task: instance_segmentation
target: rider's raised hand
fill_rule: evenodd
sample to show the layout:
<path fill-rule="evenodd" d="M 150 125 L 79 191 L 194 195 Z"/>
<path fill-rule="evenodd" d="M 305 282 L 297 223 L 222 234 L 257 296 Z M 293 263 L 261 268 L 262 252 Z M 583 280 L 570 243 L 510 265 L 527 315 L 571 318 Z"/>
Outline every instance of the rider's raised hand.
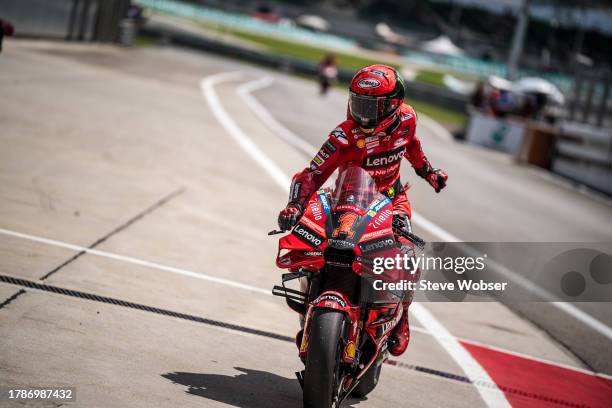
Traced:
<path fill-rule="evenodd" d="M 290 204 L 279 213 L 278 220 L 278 224 L 280 229 L 284 231 L 288 231 L 296 224 L 300 217 L 302 213 L 301 207 L 297 204 Z"/>
<path fill-rule="evenodd" d="M 446 183 L 448 176 L 443 170 L 439 169 L 432 169 L 426 177 L 426 179 L 438 194 L 446 185 Z"/>

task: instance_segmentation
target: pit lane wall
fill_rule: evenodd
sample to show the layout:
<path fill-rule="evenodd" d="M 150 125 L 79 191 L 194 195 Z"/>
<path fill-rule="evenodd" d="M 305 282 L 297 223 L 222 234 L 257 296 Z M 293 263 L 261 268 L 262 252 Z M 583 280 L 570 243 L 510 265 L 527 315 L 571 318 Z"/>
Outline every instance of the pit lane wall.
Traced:
<path fill-rule="evenodd" d="M 583 123 L 565 122 L 557 126 L 552 126 L 544 123 L 512 117 L 502 118 L 493 116 L 478 110 L 470 109 L 470 119 L 466 133 L 466 142 L 506 153 L 522 162 L 545 168 L 568 179 L 612 196 L 612 129 L 597 127 Z"/>
<path fill-rule="evenodd" d="M 126 14 L 131 0 L 1 0 L 0 5 L 0 17 L 13 23 L 15 30 L 15 36 L 22 37 L 46 38 L 85 41 L 103 41 L 108 42 L 117 41 L 120 36 L 120 25 Z"/>
<path fill-rule="evenodd" d="M 606 193 L 612 196 L 612 128 L 598 128 L 584 124 L 572 123 L 565 123 L 560 128 L 551 169 L 554 172 Z"/>

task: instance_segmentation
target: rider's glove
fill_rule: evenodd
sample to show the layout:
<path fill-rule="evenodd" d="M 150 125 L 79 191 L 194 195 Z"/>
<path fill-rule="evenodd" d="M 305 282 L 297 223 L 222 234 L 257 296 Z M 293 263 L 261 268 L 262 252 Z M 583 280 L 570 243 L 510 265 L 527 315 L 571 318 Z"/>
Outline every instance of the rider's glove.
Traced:
<path fill-rule="evenodd" d="M 426 180 L 434 189 L 438 193 L 445 187 L 448 176 L 443 170 L 439 169 L 434 169 L 428 162 L 420 168 L 415 170 L 418 175 Z"/>
<path fill-rule="evenodd" d="M 446 185 L 446 183 L 448 176 L 443 170 L 439 169 L 432 169 L 430 173 L 427 175 L 426 179 L 438 194 Z"/>
<path fill-rule="evenodd" d="M 279 227 L 282 231 L 288 231 L 296 224 L 302 213 L 301 205 L 300 207 L 299 204 L 293 204 L 291 203 L 279 213 L 278 219 L 278 223 Z"/>

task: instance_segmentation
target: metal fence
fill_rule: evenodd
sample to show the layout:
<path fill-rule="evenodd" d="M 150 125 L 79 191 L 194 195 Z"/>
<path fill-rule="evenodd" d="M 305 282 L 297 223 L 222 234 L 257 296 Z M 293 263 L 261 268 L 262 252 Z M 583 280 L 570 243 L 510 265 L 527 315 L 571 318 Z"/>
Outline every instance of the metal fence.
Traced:
<path fill-rule="evenodd" d="M 23 37 L 37 37 L 84 41 L 118 41 L 120 33 L 120 24 L 126 15 L 131 0 L 0 0 L 0 19 L 5 19 L 12 22 L 15 27 L 15 35 Z"/>
<path fill-rule="evenodd" d="M 598 127 L 605 127 L 612 128 L 612 93 L 610 89 L 612 85 L 612 76 L 609 72 L 596 74 L 581 72 L 577 74 L 568 114 L 568 119 L 571 121 L 594 125 Z"/>

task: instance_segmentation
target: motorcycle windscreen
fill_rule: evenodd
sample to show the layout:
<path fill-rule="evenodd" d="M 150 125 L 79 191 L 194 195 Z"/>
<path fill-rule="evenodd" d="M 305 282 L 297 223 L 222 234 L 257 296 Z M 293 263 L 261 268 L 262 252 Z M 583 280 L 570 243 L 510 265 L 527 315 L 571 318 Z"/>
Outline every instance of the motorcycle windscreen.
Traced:
<path fill-rule="evenodd" d="M 341 170 L 336 180 L 332 196 L 332 211 L 326 221 L 326 232 L 329 246 L 338 249 L 351 249 L 356 246 L 367 225 L 366 214 L 368 209 L 372 203 L 382 195 L 377 190 L 376 184 L 368 172 L 357 166 L 351 166 Z"/>

